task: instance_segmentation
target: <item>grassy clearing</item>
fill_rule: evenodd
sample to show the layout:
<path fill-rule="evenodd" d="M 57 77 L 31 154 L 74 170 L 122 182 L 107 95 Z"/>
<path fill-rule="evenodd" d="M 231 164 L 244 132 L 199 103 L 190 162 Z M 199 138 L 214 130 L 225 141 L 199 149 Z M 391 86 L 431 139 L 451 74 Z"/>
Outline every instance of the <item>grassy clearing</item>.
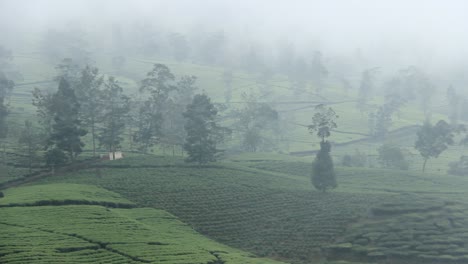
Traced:
<path fill-rule="evenodd" d="M 0 208 L 0 228 L 0 263 L 7 263 L 184 263 L 188 264 L 193 263 L 248 263 L 257 264 L 280 263 L 272 260 L 257 258 L 251 254 L 225 246 L 202 236 L 187 225 L 182 223 L 174 216 L 164 211 L 150 208 L 124 209 L 106 208 L 101 206 L 87 205 L 69 205 L 67 206 L 48 206 L 8 207 Z M 13 197 L 20 198 L 22 194 L 33 192 L 38 188 L 46 189 L 50 202 L 64 198 L 68 199 L 76 198 L 80 195 L 96 202 L 103 200 L 117 202 L 123 200 L 119 195 L 96 187 L 72 184 L 52 184 L 18 188 L 9 193 Z M 70 196 L 66 195 L 68 189 Z M 88 189 L 89 193 L 83 192 Z"/>

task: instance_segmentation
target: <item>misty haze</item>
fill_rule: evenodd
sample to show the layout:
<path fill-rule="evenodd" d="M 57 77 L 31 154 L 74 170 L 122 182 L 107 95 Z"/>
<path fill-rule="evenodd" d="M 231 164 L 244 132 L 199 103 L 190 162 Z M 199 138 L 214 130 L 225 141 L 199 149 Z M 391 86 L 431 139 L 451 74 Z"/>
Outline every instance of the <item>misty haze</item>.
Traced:
<path fill-rule="evenodd" d="M 468 2 L 460 0 L 373 1 L 369 0 L 269 0 L 82 0 L 0 0 L 0 263 L 157 263 L 180 264 L 468 264 Z"/>

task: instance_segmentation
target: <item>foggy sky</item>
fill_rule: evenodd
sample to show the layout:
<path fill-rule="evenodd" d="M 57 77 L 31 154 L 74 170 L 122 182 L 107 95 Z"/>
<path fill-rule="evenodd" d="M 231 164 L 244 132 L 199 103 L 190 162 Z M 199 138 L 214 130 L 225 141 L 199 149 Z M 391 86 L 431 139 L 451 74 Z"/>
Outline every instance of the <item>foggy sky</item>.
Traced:
<path fill-rule="evenodd" d="M 179 0 L 153 1 L 95 0 L 91 1 L 63 0 L 0 0 L 0 30 L 4 33 L 0 37 L 0 44 L 5 43 L 12 45 L 21 40 L 21 35 L 29 31 L 39 31 L 60 26 L 72 21 L 77 21 L 88 31 L 105 30 L 105 26 L 114 23 L 131 23 L 135 21 L 149 21 L 180 32 L 187 31 L 195 25 L 201 25 L 206 31 L 223 30 L 233 38 L 249 38 L 268 45 L 281 39 L 294 43 L 298 49 L 308 50 L 317 49 L 329 55 L 343 55 L 354 53 L 358 50 L 370 58 L 372 64 L 384 64 L 389 63 L 422 65 L 435 67 L 442 65 L 465 64 L 468 59 L 468 1 L 458 0 L 386 0 L 327 0 L 319 1 L 297 0 Z"/>

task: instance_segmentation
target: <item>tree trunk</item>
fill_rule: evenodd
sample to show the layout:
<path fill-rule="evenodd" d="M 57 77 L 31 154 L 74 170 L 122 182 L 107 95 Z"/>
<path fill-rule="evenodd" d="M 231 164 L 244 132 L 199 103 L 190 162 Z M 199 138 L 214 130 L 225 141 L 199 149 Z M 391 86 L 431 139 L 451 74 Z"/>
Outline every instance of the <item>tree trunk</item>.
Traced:
<path fill-rule="evenodd" d="M 92 130 L 92 136 L 93 152 L 93 157 L 96 157 L 96 152 L 95 137 L 95 128 L 94 119 L 93 117 L 91 122 L 92 122 L 91 128 Z"/>
<path fill-rule="evenodd" d="M 32 147 L 30 142 L 28 145 L 28 159 L 29 173 L 33 172 L 32 171 Z"/>
<path fill-rule="evenodd" d="M 425 173 L 426 164 L 428 159 L 426 159 L 428 158 L 424 159 L 422 170 L 423 173 Z"/>
<path fill-rule="evenodd" d="M 3 164 L 6 166 L 6 144 L 5 142 L 2 142 L 3 156 Z"/>

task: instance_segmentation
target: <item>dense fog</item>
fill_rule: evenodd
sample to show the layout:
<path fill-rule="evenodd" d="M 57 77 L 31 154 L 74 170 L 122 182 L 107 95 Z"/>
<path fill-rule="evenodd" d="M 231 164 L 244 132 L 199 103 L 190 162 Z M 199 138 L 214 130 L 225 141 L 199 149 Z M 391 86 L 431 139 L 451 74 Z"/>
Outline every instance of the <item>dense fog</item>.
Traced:
<path fill-rule="evenodd" d="M 49 30 L 64 30 L 68 28 L 75 28 L 84 32 L 90 48 L 98 50 L 107 50 L 109 45 L 114 45 L 107 38 L 115 28 L 121 28 L 124 36 L 130 38 L 135 26 L 145 27 L 148 31 L 141 34 L 162 34 L 170 32 L 177 32 L 192 38 L 197 38 L 193 35 L 220 31 L 224 33 L 230 46 L 237 51 L 254 46 L 264 57 L 276 56 L 280 47 L 290 44 L 295 53 L 307 57 L 317 50 L 323 53 L 328 62 L 337 64 L 359 59 L 360 67 L 381 67 L 382 71 L 391 73 L 398 69 L 411 65 L 420 67 L 442 80 L 461 78 L 468 56 L 467 18 L 465 12 L 468 8 L 467 1 L 373 1 L 367 0 L 345 1 L 268 1 L 264 0 L 250 1 L 213 1 L 47 1 L 5 1 L 0 2 L 0 26 L 2 34 L 1 43 L 15 51 L 25 47 L 23 40 L 30 38 L 30 34 L 43 34 Z"/>

